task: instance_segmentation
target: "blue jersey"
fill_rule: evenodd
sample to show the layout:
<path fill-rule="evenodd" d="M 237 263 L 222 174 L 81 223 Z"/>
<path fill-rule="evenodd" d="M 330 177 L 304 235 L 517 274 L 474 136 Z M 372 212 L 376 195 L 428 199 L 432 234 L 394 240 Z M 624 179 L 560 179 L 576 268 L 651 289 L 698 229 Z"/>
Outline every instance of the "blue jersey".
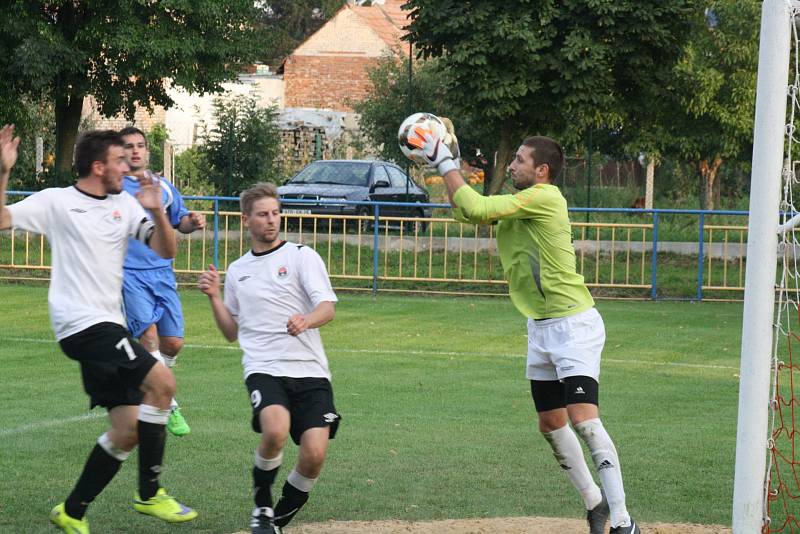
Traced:
<path fill-rule="evenodd" d="M 129 238 L 128 249 L 124 264 L 124 269 L 152 269 L 172 266 L 172 260 L 163 258 L 143 243 Z M 185 206 L 181 196 L 175 187 L 164 179 L 160 177 L 159 182 L 162 189 L 162 202 L 170 224 L 177 229 L 182 217 L 189 214 L 189 210 Z M 123 180 L 123 189 L 134 197 L 140 190 L 140 186 L 137 178 L 132 176 L 125 176 Z"/>

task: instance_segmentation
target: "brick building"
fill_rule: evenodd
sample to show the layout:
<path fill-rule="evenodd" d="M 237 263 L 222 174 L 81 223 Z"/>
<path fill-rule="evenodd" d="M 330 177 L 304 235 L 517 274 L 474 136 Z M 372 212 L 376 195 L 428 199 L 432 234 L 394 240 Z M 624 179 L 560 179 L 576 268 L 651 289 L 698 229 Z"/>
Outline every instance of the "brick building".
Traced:
<path fill-rule="evenodd" d="M 407 13 L 400 8 L 405 0 L 385 0 L 384 2 L 374 1 L 372 6 L 362 6 L 349 3 L 315 33 L 305 40 L 283 64 L 286 107 L 327 109 L 348 112 L 352 111 L 351 103 L 363 99 L 370 87 L 367 71 L 383 57 L 395 53 L 407 53 L 407 45 L 399 39 L 405 34 L 404 26 L 408 23 Z"/>

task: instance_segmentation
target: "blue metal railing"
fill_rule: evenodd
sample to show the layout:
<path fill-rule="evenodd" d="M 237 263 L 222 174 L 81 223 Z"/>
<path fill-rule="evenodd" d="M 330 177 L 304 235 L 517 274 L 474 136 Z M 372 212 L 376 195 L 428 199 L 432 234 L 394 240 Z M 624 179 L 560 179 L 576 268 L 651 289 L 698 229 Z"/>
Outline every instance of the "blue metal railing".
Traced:
<path fill-rule="evenodd" d="M 568 209 L 572 213 L 598 213 L 639 214 L 650 215 L 652 219 L 652 243 L 650 299 L 658 300 L 658 269 L 659 229 L 662 215 L 680 215 L 699 216 L 698 226 L 697 287 L 693 300 L 703 301 L 703 291 L 706 216 L 735 216 L 746 217 L 749 212 L 737 210 L 654 209 L 608 208 L 590 208 L 574 207 Z M 332 201 L 308 199 L 291 199 L 292 204 L 325 205 L 367 207 L 372 208 L 373 224 L 373 260 L 372 293 L 377 295 L 379 279 L 378 271 L 379 257 L 379 229 L 381 218 L 380 212 L 382 207 L 450 208 L 450 204 L 432 203 L 375 202 L 336 200 Z M 185 196 L 184 200 L 208 201 L 212 203 L 213 217 L 213 260 L 215 267 L 219 267 L 220 217 L 220 202 L 238 203 L 239 197 L 207 196 Z M 34 192 L 22 191 L 8 191 L 8 196 L 29 196 Z"/>

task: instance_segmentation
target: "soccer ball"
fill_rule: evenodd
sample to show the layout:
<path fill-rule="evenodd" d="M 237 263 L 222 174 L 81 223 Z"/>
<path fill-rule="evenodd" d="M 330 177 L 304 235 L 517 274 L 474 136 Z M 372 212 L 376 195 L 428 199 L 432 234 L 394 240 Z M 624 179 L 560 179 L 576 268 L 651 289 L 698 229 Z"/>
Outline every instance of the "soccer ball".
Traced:
<path fill-rule="evenodd" d="M 418 127 L 430 132 L 436 137 L 447 143 L 448 132 L 446 126 L 440 118 L 430 113 L 414 113 L 405 119 L 400 126 L 398 133 L 398 143 L 401 150 L 405 156 L 413 161 L 424 164 L 427 163 L 423 155 L 422 146 L 423 140 L 419 139 L 419 136 L 414 133 L 414 128 Z"/>

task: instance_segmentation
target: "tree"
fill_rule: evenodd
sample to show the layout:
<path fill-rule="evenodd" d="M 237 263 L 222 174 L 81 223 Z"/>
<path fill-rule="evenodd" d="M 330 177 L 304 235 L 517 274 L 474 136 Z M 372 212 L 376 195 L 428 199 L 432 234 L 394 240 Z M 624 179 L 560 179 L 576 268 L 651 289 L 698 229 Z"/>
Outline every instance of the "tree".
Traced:
<path fill-rule="evenodd" d="M 95 97 L 103 114 L 109 116 L 123 112 L 131 118 L 137 105 L 151 109 L 156 105 L 168 107 L 173 103 L 167 93 L 166 80 L 191 92 L 203 93 L 220 90 L 220 82 L 232 79 L 244 64 L 251 62 L 259 52 L 258 22 L 260 13 L 251 0 L 204 0 L 161 2 L 126 0 L 107 2 L 96 0 L 49 1 L 45 0 L 12 0 L 4 10 L 3 30 L 0 34 L 0 91 L 15 95 L 43 96 L 53 102 L 56 127 L 56 166 L 58 172 L 69 173 L 84 98 L 87 94 Z M 8 115 L 8 109 L 2 109 L 0 115 Z"/>
<path fill-rule="evenodd" d="M 726 160 L 749 159 L 752 152 L 753 124 L 758 56 L 758 23 L 761 8 L 760 3 L 743 0 L 718 0 L 710 3 L 705 13 L 696 14 L 703 22 L 687 44 L 683 56 L 675 67 L 671 96 L 665 103 L 670 111 L 668 126 L 668 149 L 691 163 L 700 181 L 700 209 L 713 209 L 719 196 L 718 172 Z"/>
<path fill-rule="evenodd" d="M 261 23 L 265 31 L 265 52 L 259 59 L 265 63 L 277 67 L 285 60 L 302 41 L 315 32 L 340 9 L 346 4 L 346 0 L 267 0 L 263 2 L 263 12 Z"/>
<path fill-rule="evenodd" d="M 217 98 L 214 103 L 214 118 L 217 125 L 205 139 L 203 148 L 213 169 L 212 179 L 218 191 L 228 196 L 238 193 L 253 183 L 261 181 L 277 182 L 282 178 L 281 169 L 277 162 L 281 138 L 281 134 L 276 122 L 277 110 L 273 107 L 259 108 L 254 97 L 240 95 L 229 98 Z"/>
<path fill-rule="evenodd" d="M 641 95 L 656 92 L 651 88 L 667 78 L 680 53 L 685 36 L 683 22 L 696 0 L 562 0 L 513 0 L 499 3 L 491 0 L 456 1 L 408 0 L 404 7 L 412 9 L 409 39 L 417 46 L 422 58 L 439 57 L 448 75 L 441 80 L 447 91 L 459 97 L 468 113 L 493 128 L 498 154 L 491 191 L 500 190 L 502 173 L 522 136 L 534 132 L 556 136 L 566 145 L 582 143 L 588 128 L 612 130 L 623 125 L 629 103 L 642 101 Z"/>

